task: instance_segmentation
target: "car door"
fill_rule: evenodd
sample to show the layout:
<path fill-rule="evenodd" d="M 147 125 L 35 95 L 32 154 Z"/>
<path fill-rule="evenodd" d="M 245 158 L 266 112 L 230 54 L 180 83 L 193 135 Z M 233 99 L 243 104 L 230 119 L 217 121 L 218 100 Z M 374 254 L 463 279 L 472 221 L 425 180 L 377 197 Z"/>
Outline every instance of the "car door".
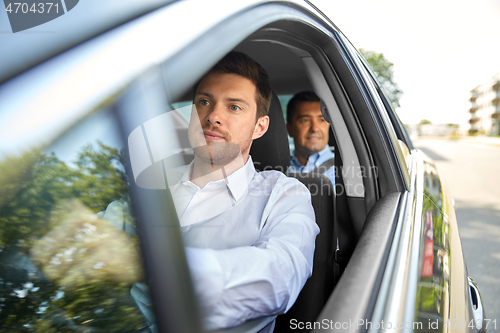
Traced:
<path fill-rule="evenodd" d="M 408 185 L 400 164 L 401 149 L 393 146 L 395 134 L 386 129 L 384 119 L 378 110 L 380 99 L 375 99 L 356 62 L 348 60 L 349 52 L 338 31 L 332 26 L 318 19 L 319 15 L 313 11 L 294 11 L 293 6 L 287 12 L 293 13 L 294 20 L 284 18 L 269 22 L 265 28 L 253 31 L 246 42 L 265 42 L 281 44 L 297 53 L 302 60 L 314 88 L 324 100 L 340 143 L 339 147 L 347 170 L 354 164 L 355 170 L 377 170 L 377 175 L 371 174 L 361 177 L 352 176 L 348 181 L 361 186 L 355 187 L 359 192 L 352 189 L 346 196 L 359 234 L 359 238 L 345 273 L 339 282 L 319 318 L 319 322 L 347 323 L 370 318 L 380 284 L 383 268 L 386 263 L 398 219 L 402 219 L 402 210 L 406 202 L 402 195 Z M 251 56 L 259 57 L 259 51 L 242 41 L 237 50 L 246 50 Z M 180 62 L 170 71 L 181 72 L 188 69 Z M 227 39 L 231 38 L 228 32 L 217 32 Z M 196 45 L 189 52 L 196 55 Z M 258 13 L 252 13 L 255 20 L 259 19 Z M 355 324 L 353 330 L 363 329 Z"/>
<path fill-rule="evenodd" d="M 319 14 L 299 3 L 284 4 L 229 5 L 207 21 L 205 13 L 212 8 L 201 3 L 195 10 L 189 3 L 179 3 L 150 14 L 89 41 L 3 84 L 2 93 L 12 101 L 5 104 L 3 124 L 10 124 L 10 129 L 4 131 L 4 151 L 15 156 L 41 145 L 41 154 L 55 156 L 49 168 L 55 167 L 62 160 L 61 169 L 68 169 L 69 179 L 54 177 L 61 184 L 74 188 L 78 177 L 74 169 L 82 168 L 80 176 L 93 183 L 80 185 L 89 191 L 107 192 L 95 186 L 103 176 L 97 173 L 106 163 L 92 159 L 95 154 L 109 155 L 124 148 L 126 163 L 119 167 L 117 157 L 107 164 L 113 165 L 122 182 L 121 190 L 102 201 L 109 201 L 121 209 L 117 219 L 115 213 L 107 220 L 109 206 L 77 198 L 86 204 L 77 215 L 89 216 L 105 226 L 100 236 L 118 232 L 131 244 L 137 244 L 126 221 L 135 219 L 143 260 L 136 264 L 135 270 L 143 272 L 151 291 L 151 301 L 147 301 L 147 288 L 134 289 L 135 285 L 146 281 L 134 276 L 123 287 L 122 293 L 139 319 L 146 323 L 138 328 L 156 326 L 161 331 L 179 332 L 200 331 L 198 315 L 171 199 L 164 186 L 156 178 L 151 186 L 146 176 L 142 184 L 134 170 L 134 163 L 144 163 L 139 169 L 154 168 L 161 159 L 146 148 L 147 155 L 138 162 L 132 158 L 132 151 L 144 143 L 147 122 L 162 115 L 171 103 L 183 94 L 223 55 L 253 34 L 263 33 L 268 42 L 281 38 L 288 39 L 292 50 L 297 44 L 307 55 L 304 64 L 310 74 L 319 69 L 326 82 L 315 82 L 333 111 L 338 103 L 344 105 L 330 117 L 339 120 L 335 126 L 345 163 L 355 163 L 356 170 L 372 167 L 376 150 L 366 145 L 366 140 L 357 118 L 367 127 L 375 126 L 371 115 L 361 117 L 355 114 L 350 104 L 358 99 L 345 95 L 343 90 L 348 83 L 340 83 L 336 74 L 351 70 L 338 51 L 339 44 L 334 27 L 322 21 Z M 390 227 L 395 215 L 399 194 L 390 192 L 397 188 L 386 158 L 378 156 L 378 162 L 384 165 L 381 181 L 372 175 L 364 178 L 352 176 L 348 179 L 354 186 L 347 191 L 350 209 L 360 234 L 358 255 L 353 254 L 349 264 L 357 269 L 348 269 L 355 275 L 342 279 L 332 297 L 332 303 L 346 305 L 346 295 L 369 301 L 385 251 L 373 251 L 375 244 L 388 244 L 390 233 L 385 228 L 380 237 L 371 236 L 369 225 L 379 229 L 378 221 L 385 221 Z M 165 31 L 174 31 L 173 18 L 188 14 L 193 22 L 189 29 L 182 29 L 164 43 L 151 42 L 143 37 L 157 34 L 160 26 Z M 112 146 L 103 138 L 92 138 L 88 133 L 101 122 L 100 118 L 82 126 L 105 105 L 109 108 L 108 115 L 111 122 L 102 136 L 115 136 Z M 75 205 L 54 210 L 51 206 L 43 213 L 47 216 L 64 216 L 52 224 L 44 222 L 57 231 L 64 229 L 62 223 L 68 219 L 64 212 L 79 212 Z M 45 229 L 27 237 L 44 240 L 39 247 L 30 243 L 26 250 L 33 258 L 37 258 L 38 249 L 47 247 L 52 238 L 49 230 Z M 84 305 L 90 312 L 79 324 L 106 328 L 95 318 L 103 313 L 102 309 Z M 53 276 L 47 273 L 42 276 L 51 284 L 72 276 L 67 269 Z M 366 312 L 367 302 L 346 307 L 353 316 Z M 97 261 L 91 268 L 98 271 L 107 267 L 111 276 L 114 269 L 109 261 Z M 14 295 L 36 292 L 23 279 L 23 289 L 16 285 Z M 22 120 L 34 117 L 36 110 L 39 118 L 37 126 L 28 127 Z M 65 256 L 70 249 L 56 247 L 50 254 Z M 35 260 L 35 266 L 44 268 L 47 255 Z M 332 52 L 318 52 L 317 47 L 325 42 Z M 78 158 L 60 157 L 60 151 L 71 151 Z M 67 138 L 77 132 L 81 140 L 74 144 Z M 365 223 L 367 212 L 379 212 L 371 218 L 373 224 Z M 383 137 L 374 136 L 373 144 L 383 147 Z M 93 231 L 92 223 L 88 230 L 81 227 L 68 227 L 69 231 L 82 229 L 84 233 Z M 340 76 L 351 84 L 358 79 L 352 75 Z M 48 298 L 56 302 L 70 291 Z M 95 282 L 100 289 L 112 278 Z M 64 317 L 73 306 L 61 306 Z M 331 319 L 336 319 L 327 305 L 325 311 Z M 15 161 L 13 169 L 19 169 L 22 158 Z M 248 324 L 245 329 L 258 329 L 258 324 Z M 51 203 L 57 208 L 60 200 L 51 198 Z M 70 288 L 71 284 L 55 284 L 59 288 Z M 131 215 L 124 214 L 126 205 L 131 207 Z M 43 313 L 35 313 L 31 321 L 37 320 Z M 261 28 L 275 25 L 280 31 Z M 106 248 L 109 244 L 104 242 L 102 251 L 114 252 Z M 19 321 L 18 325 L 34 325 L 30 322 Z M 70 240 L 78 235 L 62 235 Z M 76 314 L 71 319 L 76 320 L 83 318 Z M 114 303 L 115 296 L 105 300 Z M 77 196 L 73 189 L 68 196 Z M 314 40 L 304 44 L 304 38 Z M 357 94 L 365 94 L 358 87 Z M 56 99 L 63 92 L 64 99 Z M 218 48 L 211 47 L 216 40 Z M 73 293 L 70 299 L 79 299 Z M 55 325 L 51 318 L 48 325 Z M 342 312 L 335 313 L 341 319 Z"/>
<path fill-rule="evenodd" d="M 346 212 L 352 222 L 355 236 L 347 267 L 316 322 L 331 330 L 366 331 L 365 322 L 409 319 L 418 310 L 423 319 L 437 309 L 426 308 L 429 293 L 444 300 L 447 288 L 417 283 L 425 240 L 424 217 L 423 186 L 436 173 L 431 168 L 401 135 L 377 90 L 352 47 L 338 29 L 314 8 L 302 2 L 228 2 L 226 6 L 212 6 L 209 2 L 185 2 L 172 4 L 116 28 L 62 54 L 1 85 L 0 94 L 5 97 L 0 114 L 2 118 L 2 170 L 9 170 L 3 193 L 2 264 L 2 283 L 13 307 L 10 313 L 2 312 L 16 326 L 32 331 L 37 324 L 55 329 L 89 327 L 96 330 L 118 331 L 124 327 L 147 331 L 153 329 L 163 332 L 201 332 L 200 315 L 188 269 L 175 211 L 162 171 L 167 163 L 184 163 L 185 124 L 171 104 L 184 100 L 192 87 L 214 63 L 233 48 L 243 48 L 264 60 L 274 55 L 265 51 L 267 44 L 279 44 L 298 59 L 305 77 L 276 76 L 276 86 L 285 89 L 313 88 L 326 103 L 325 113 L 332 121 L 344 172 Z M 76 232 L 102 237 L 100 245 L 78 257 L 86 266 L 71 264 L 76 250 L 63 242 L 78 237 Z M 257 331 L 269 323 L 267 318 L 242 324 L 236 331 Z M 434 246 L 435 261 L 444 263 L 446 243 Z M 448 215 L 447 210 L 433 208 L 433 222 Z M 39 281 L 43 281 L 46 294 L 27 303 L 26 298 L 38 296 Z M 411 287 L 402 300 L 396 297 L 409 283 Z M 153 119 L 160 120 L 166 131 L 155 129 Z M 17 280 L 6 281 L 7 270 L 14 272 Z M 454 239 L 450 244 L 457 244 L 455 224 L 450 223 Z M 81 274 L 81 267 L 86 267 L 96 276 Z M 408 257 L 412 275 L 408 275 L 404 262 Z M 459 277 L 456 283 L 458 293 L 461 286 L 465 280 Z M 166 147 L 149 140 L 154 137 L 157 142 L 173 143 Z M 103 241 L 111 235 L 121 243 Z M 409 151 L 405 153 L 398 140 L 405 142 Z M 456 257 L 461 258 L 461 250 L 455 245 Z M 441 224 L 433 223 L 431 228 L 442 228 Z M 428 203 L 438 207 L 439 199 Z M 51 245 L 53 239 L 59 240 L 58 246 Z M 37 204 L 23 208 L 28 201 Z M 114 254 L 104 261 L 103 254 Z"/>
<path fill-rule="evenodd" d="M 335 28 L 319 19 L 319 15 L 312 10 L 308 12 L 298 6 L 290 5 L 285 12 L 281 12 L 284 8 L 277 4 L 272 7 L 268 6 L 266 12 L 247 10 L 236 17 L 243 23 L 247 13 L 251 13 L 253 22 L 257 22 L 276 8 L 283 16 L 269 21 L 263 29 L 240 29 L 237 34 L 222 27 L 231 27 L 231 19 L 220 24 L 216 34 L 223 40 L 234 40 L 233 46 L 223 44 L 219 49 L 203 53 L 203 59 L 197 56 L 205 46 L 201 43 L 192 45 L 185 51 L 200 67 L 202 63 L 208 62 L 206 69 L 218 58 L 211 60 L 212 54 L 219 52 L 223 54 L 236 45 L 239 50 L 244 49 L 252 56 L 258 57 L 258 51 L 250 43 L 278 43 L 298 54 L 314 88 L 324 100 L 333 121 L 334 131 L 338 136 L 341 152 L 346 170 L 374 170 L 375 165 L 379 171 L 378 175 L 368 174 L 364 177 L 352 176 L 346 180 L 346 184 L 353 185 L 346 196 L 359 234 L 359 239 L 346 271 L 334 290 L 320 317 L 336 323 L 355 322 L 360 318 L 367 318 L 373 308 L 373 301 L 379 288 L 381 269 L 385 264 L 400 209 L 401 194 L 405 189 L 395 150 L 381 120 L 369 90 L 365 87 L 361 77 L 352 74 L 357 72 L 357 66 L 345 60 L 346 53 L 338 50 L 345 48 Z M 165 62 L 165 70 L 175 79 L 190 69 L 192 63 L 179 61 L 173 62 L 176 67 L 169 67 L 170 61 Z M 180 85 L 176 81 L 171 87 L 180 93 L 172 99 L 179 98 L 182 93 Z M 185 82 L 185 90 L 189 90 L 194 80 Z M 234 36 L 243 31 L 238 41 Z M 367 144 L 368 137 L 371 145 Z"/>

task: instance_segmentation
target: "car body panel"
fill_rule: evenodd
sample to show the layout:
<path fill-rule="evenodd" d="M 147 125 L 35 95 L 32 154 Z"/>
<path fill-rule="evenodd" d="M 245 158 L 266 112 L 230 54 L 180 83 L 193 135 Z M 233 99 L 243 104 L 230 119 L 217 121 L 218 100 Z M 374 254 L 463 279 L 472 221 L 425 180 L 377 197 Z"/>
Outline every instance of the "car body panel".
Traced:
<path fill-rule="evenodd" d="M 374 312 L 373 323 L 402 323 L 401 331 L 411 331 L 415 328 L 430 332 L 443 332 L 450 331 L 444 326 L 448 321 L 455 323 L 459 320 L 468 325 L 471 318 L 469 313 L 470 303 L 467 285 L 467 276 L 461 248 L 456 219 L 451 202 L 442 185 L 434 163 L 421 152 L 414 149 L 412 156 L 414 165 L 411 189 L 407 201 L 407 218 L 402 219 L 401 232 L 396 232 L 396 237 L 400 237 L 399 242 L 395 240 L 380 292 L 386 292 L 388 296 L 384 299 L 380 295 Z M 462 327 L 464 332 L 473 332 L 474 330 L 468 327 Z M 391 331 L 395 328 L 386 326 L 384 331 Z M 461 330 L 456 326 L 454 331 Z"/>
<path fill-rule="evenodd" d="M 0 57 L 0 83 L 5 81 L 24 71 L 49 59 L 100 34 L 170 3 L 173 0 L 148 0 L 139 2 L 132 0 L 108 2 L 104 5 L 99 1 L 90 1 L 77 2 L 77 10 L 61 15 L 58 19 L 47 22 L 40 27 L 14 34 L 7 33 L 10 29 L 7 18 L 0 23 L 1 28 L 4 33 L 0 36 L 0 44 L 4 48 Z M 86 14 L 90 12 L 94 13 L 91 17 Z M 117 2 L 121 5 L 116 6 Z"/>

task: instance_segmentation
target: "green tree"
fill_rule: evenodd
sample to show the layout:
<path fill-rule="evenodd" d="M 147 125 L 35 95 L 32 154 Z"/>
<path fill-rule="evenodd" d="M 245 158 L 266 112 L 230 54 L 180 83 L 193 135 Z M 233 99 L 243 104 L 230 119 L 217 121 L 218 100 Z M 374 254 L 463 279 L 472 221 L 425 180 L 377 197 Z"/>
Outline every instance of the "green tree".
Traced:
<path fill-rule="evenodd" d="M 124 158 L 122 152 L 98 142 L 99 149 L 96 151 L 91 144 L 83 147 L 75 164 L 79 167 L 76 172 L 77 177 L 74 178 L 71 185 L 73 190 L 73 197 L 79 198 L 79 200 L 96 213 L 105 210 L 109 203 L 120 198 L 127 191 L 127 186 L 124 166 L 123 162 Z"/>
<path fill-rule="evenodd" d="M 56 204 L 68 199 L 77 198 L 95 213 L 105 210 L 109 203 L 120 198 L 126 192 L 127 186 L 123 163 L 123 154 L 115 149 L 98 142 L 98 151 L 90 144 L 82 148 L 75 163 L 76 167 L 70 167 L 60 160 L 53 154 L 45 155 L 38 151 L 29 152 L 19 157 L 7 159 L 0 163 L 0 235 L 0 247 L 20 241 L 27 242 L 24 247 L 29 248 L 33 237 L 38 237 L 47 233 L 49 226 L 49 218 L 53 208 Z"/>
<path fill-rule="evenodd" d="M 35 237 L 43 236 L 48 230 L 48 220 L 50 212 L 55 203 L 72 197 L 71 188 L 72 179 L 76 176 L 75 171 L 68 168 L 66 164 L 53 155 L 45 155 L 37 151 L 31 151 L 19 157 L 7 159 L 0 164 L 0 168 L 7 177 L 3 177 L 0 181 L 0 246 L 11 245 L 21 242 L 29 242 Z"/>
<path fill-rule="evenodd" d="M 393 63 L 386 59 L 382 53 L 378 53 L 371 51 L 360 49 L 360 51 L 368 63 L 375 73 L 380 83 L 387 94 L 388 97 L 393 104 L 394 107 L 400 107 L 399 101 L 403 92 L 402 91 L 394 80 Z"/>

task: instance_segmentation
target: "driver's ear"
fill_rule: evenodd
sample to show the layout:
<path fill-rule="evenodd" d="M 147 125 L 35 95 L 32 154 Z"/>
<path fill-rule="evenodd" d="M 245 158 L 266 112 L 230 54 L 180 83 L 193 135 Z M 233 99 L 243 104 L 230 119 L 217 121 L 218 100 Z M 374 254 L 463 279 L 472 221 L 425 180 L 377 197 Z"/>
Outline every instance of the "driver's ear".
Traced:
<path fill-rule="evenodd" d="M 270 119 L 267 115 L 265 116 L 259 117 L 255 126 L 254 132 L 252 138 L 253 140 L 262 137 L 267 131 L 269 127 L 269 123 Z"/>
<path fill-rule="evenodd" d="M 294 136 L 293 129 L 291 125 L 287 123 L 286 126 L 287 132 L 289 136 L 293 138 Z"/>

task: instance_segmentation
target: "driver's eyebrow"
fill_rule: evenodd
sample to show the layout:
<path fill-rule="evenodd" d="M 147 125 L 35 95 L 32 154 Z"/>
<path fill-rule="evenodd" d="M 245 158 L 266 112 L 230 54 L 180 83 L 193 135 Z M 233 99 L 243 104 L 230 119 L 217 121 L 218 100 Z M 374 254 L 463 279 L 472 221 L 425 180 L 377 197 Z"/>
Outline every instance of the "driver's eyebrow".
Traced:
<path fill-rule="evenodd" d="M 227 101 L 230 102 L 236 102 L 244 104 L 248 107 L 250 106 L 248 102 L 243 99 L 235 98 L 228 98 Z"/>
<path fill-rule="evenodd" d="M 229 102 L 236 102 L 241 103 L 246 105 L 244 106 L 250 107 L 250 105 L 246 100 L 239 98 L 227 98 L 226 101 Z M 205 96 L 209 98 L 214 99 L 214 96 L 211 94 L 207 92 L 202 91 L 198 91 L 195 96 L 196 97 L 200 95 Z"/>
<path fill-rule="evenodd" d="M 202 95 L 213 99 L 213 95 L 209 93 L 201 91 L 197 91 L 195 95 L 195 97 L 199 95 Z"/>

